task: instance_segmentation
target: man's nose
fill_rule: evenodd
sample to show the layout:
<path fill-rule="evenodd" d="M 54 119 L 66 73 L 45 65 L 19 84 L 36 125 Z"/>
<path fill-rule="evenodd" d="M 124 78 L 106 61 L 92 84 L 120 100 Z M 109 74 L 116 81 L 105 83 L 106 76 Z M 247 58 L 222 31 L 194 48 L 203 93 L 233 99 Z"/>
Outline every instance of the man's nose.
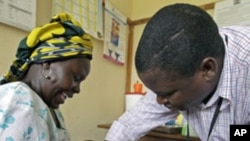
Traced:
<path fill-rule="evenodd" d="M 157 96 L 157 102 L 160 104 L 165 104 L 169 103 L 169 100 L 167 98 L 159 96 Z"/>

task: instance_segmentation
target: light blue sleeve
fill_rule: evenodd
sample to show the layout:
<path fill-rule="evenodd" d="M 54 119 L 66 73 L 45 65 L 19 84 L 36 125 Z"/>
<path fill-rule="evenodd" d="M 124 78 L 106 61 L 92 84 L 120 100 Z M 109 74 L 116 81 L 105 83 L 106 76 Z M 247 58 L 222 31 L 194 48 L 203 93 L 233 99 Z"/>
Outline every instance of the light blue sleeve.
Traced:
<path fill-rule="evenodd" d="M 69 141 L 68 135 L 65 129 L 59 130 L 54 123 L 53 119 L 49 110 L 47 106 L 34 91 L 31 90 L 26 84 L 22 83 L 13 83 L 0 86 L 0 141 Z"/>
<path fill-rule="evenodd" d="M 45 117 L 47 113 L 42 112 L 42 110 L 40 111 L 36 111 L 35 108 L 35 101 L 33 101 L 32 96 L 30 96 L 31 91 L 30 91 L 21 85 L 19 85 L 7 84 L 0 87 L 0 140 L 3 141 L 49 141 L 48 134 L 49 136 L 49 134 L 46 122 L 46 118 L 44 119 L 37 113 L 39 113 Z"/>

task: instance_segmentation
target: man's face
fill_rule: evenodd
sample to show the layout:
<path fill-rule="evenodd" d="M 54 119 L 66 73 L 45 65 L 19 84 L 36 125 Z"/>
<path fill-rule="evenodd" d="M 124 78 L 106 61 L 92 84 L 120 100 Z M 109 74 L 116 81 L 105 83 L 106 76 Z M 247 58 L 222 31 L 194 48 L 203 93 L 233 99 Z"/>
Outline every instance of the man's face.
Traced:
<path fill-rule="evenodd" d="M 157 69 L 153 69 L 153 70 L 138 74 L 140 78 L 145 85 L 147 87 L 151 90 L 155 92 L 157 95 L 157 101 L 159 104 L 163 104 L 170 109 L 186 110 L 188 108 L 195 105 L 202 103 L 203 100 L 210 94 L 212 90 L 211 86 L 206 80 L 202 74 L 202 72 L 198 71 L 191 77 L 179 79 L 171 80 L 169 76 L 172 75 L 167 73 L 162 70 Z"/>

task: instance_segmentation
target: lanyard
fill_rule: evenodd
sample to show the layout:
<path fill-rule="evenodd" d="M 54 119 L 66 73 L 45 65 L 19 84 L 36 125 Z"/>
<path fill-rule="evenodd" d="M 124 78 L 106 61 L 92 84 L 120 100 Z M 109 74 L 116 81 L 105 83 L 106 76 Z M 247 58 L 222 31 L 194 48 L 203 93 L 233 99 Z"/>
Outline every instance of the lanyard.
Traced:
<path fill-rule="evenodd" d="M 215 111 L 213 117 L 212 122 L 211 122 L 208 136 L 207 141 L 208 141 L 213 128 L 216 120 L 218 116 L 219 112 L 222 102 L 222 98 L 220 97 Z"/>
<path fill-rule="evenodd" d="M 208 141 L 213 128 L 219 113 L 219 112 L 222 102 L 223 99 L 220 97 L 214 113 L 210 126 L 209 132 L 207 140 Z M 189 141 L 190 140 L 189 129 L 189 122 L 187 125 L 187 130 L 186 141 Z M 189 119 L 189 110 L 187 110 L 187 123 Z"/>

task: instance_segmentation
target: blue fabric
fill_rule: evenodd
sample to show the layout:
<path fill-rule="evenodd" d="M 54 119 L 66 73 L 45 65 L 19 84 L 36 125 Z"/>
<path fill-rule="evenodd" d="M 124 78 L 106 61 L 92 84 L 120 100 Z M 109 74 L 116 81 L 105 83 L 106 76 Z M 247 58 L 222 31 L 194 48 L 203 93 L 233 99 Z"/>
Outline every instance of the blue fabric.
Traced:
<path fill-rule="evenodd" d="M 64 122 L 62 115 L 59 110 L 55 110 L 56 115 L 60 123 L 61 128 L 57 128 L 53 120 L 53 118 L 48 107 L 38 95 L 23 82 L 11 82 L 13 83 L 8 83 L 0 86 L 0 141 L 70 141 L 69 135 L 65 127 Z"/>

